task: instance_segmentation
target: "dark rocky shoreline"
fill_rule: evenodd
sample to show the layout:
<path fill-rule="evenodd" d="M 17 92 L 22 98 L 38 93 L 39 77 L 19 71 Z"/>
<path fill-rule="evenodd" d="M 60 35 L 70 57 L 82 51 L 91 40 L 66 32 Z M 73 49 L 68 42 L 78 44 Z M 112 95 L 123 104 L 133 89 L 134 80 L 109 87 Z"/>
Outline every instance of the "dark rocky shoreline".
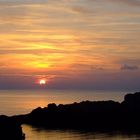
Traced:
<path fill-rule="evenodd" d="M 83 101 L 83 102 L 64 105 L 61 104 L 57 106 L 56 104 L 49 104 L 48 107 L 42 108 L 38 108 L 34 109 L 31 113 L 24 115 L 20 115 L 11 117 L 1 116 L 0 119 L 0 135 L 2 132 L 2 136 L 10 137 L 10 139 L 12 135 L 14 137 L 12 139 L 17 140 L 22 140 L 24 137 L 21 126 L 21 124 L 32 124 L 30 125 L 45 127 L 49 129 L 59 128 L 60 129 L 66 129 L 64 128 L 71 129 L 89 129 L 105 131 L 108 130 L 131 131 L 135 131 L 140 132 L 140 92 L 137 92 L 133 94 L 128 94 L 124 97 L 124 101 L 121 103 L 113 101 Z M 6 133 L 7 135 L 3 134 Z"/>
<path fill-rule="evenodd" d="M 11 117 L 9 117 L 2 115 L 4 116 L 0 116 L 0 139 L 3 140 L 11 140 L 9 139 L 14 140 L 24 140 L 25 136 L 23 132 L 22 131 L 21 123 Z"/>

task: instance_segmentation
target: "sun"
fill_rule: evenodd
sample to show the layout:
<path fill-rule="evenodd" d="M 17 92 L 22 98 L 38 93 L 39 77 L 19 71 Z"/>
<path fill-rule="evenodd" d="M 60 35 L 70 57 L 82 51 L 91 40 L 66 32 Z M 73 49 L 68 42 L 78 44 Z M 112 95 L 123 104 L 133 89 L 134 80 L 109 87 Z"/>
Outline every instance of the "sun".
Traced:
<path fill-rule="evenodd" d="M 41 85 L 45 85 L 46 84 L 46 80 L 45 79 L 41 79 L 40 81 L 39 79 L 39 84 Z"/>

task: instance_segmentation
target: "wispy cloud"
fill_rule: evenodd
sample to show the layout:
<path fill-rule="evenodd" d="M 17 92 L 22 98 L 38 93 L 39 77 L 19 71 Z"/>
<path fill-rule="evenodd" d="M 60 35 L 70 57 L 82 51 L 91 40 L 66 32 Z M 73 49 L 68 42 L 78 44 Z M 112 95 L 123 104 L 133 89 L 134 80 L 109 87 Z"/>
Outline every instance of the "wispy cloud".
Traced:
<path fill-rule="evenodd" d="M 92 81 L 97 87 L 96 81 L 101 78 L 101 73 L 105 74 L 105 70 L 111 73 L 120 71 L 120 64 L 122 70 L 127 69 L 136 70 L 139 66 L 139 53 L 140 49 L 139 46 L 140 42 L 139 38 L 140 32 L 140 9 L 138 8 L 140 1 L 138 0 L 24 0 L 0 0 L 0 71 L 0 75 L 12 75 L 16 76 L 23 75 L 23 76 L 30 75 L 45 75 L 49 76 L 53 75 L 57 76 L 53 80 L 59 81 L 61 76 L 61 83 L 65 83 L 65 78 L 78 83 L 76 76 L 86 75 L 90 75 L 88 78 L 93 80 L 88 80 L 92 86 Z M 86 76 L 82 76 L 87 82 Z M 130 60 L 137 60 L 135 62 Z M 122 73 L 127 71 L 121 71 Z M 138 76 L 138 73 L 134 74 Z M 74 76 L 74 79 L 70 78 Z M 133 71 L 133 73 L 137 71 Z"/>
<path fill-rule="evenodd" d="M 130 5 L 131 6 L 140 6 L 140 0 L 109 0 L 107 1 L 118 2 Z"/>
<path fill-rule="evenodd" d="M 138 70 L 139 68 L 139 67 L 135 65 L 131 65 L 125 64 L 121 66 L 121 70 Z"/>

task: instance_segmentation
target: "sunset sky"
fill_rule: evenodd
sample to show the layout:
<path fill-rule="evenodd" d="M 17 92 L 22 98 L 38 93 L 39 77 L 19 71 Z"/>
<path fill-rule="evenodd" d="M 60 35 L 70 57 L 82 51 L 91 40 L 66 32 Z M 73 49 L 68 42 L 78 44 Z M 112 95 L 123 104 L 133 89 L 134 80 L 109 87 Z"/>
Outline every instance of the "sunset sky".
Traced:
<path fill-rule="evenodd" d="M 140 89 L 140 0 L 0 0 L 0 89 L 14 89 L 39 88 L 37 81 L 43 78 L 47 80 L 46 88 L 75 89 Z"/>

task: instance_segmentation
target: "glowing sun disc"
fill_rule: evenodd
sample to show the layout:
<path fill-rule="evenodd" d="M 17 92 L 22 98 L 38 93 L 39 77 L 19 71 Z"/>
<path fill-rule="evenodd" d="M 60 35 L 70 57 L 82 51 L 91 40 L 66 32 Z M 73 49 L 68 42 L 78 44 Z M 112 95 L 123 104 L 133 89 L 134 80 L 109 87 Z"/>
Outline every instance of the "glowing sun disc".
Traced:
<path fill-rule="evenodd" d="M 40 86 L 41 85 L 45 85 L 46 84 L 46 80 L 42 79 L 39 81 Z"/>

